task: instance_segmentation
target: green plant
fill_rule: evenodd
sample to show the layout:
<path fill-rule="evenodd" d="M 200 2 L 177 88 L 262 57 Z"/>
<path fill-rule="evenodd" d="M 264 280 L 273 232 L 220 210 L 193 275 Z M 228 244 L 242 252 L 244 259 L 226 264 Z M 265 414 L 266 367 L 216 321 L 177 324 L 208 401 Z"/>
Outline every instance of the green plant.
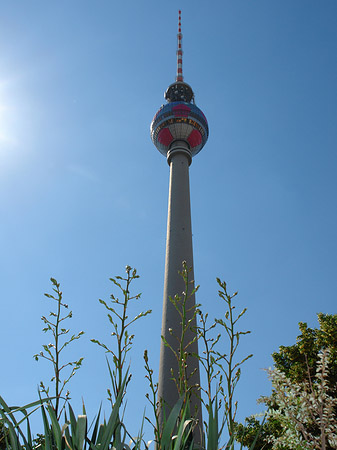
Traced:
<path fill-rule="evenodd" d="M 329 359 L 328 372 L 324 372 L 328 395 L 333 399 L 337 399 L 337 393 L 335 389 L 337 381 L 337 315 L 333 315 L 318 313 L 319 328 L 309 328 L 306 323 L 299 322 L 300 335 L 296 338 L 296 343 L 290 346 L 280 346 L 279 351 L 272 354 L 274 361 L 274 369 L 271 373 L 275 374 L 275 382 L 274 393 L 269 397 L 263 397 L 262 400 L 272 412 L 279 408 L 279 413 L 268 414 L 265 422 L 262 426 L 260 436 L 255 449 L 272 450 L 274 446 L 273 442 L 282 442 L 283 450 L 293 450 L 293 444 L 290 445 L 283 436 L 290 433 L 286 430 L 291 426 L 284 426 L 287 414 L 289 420 L 290 412 L 278 407 L 277 395 L 282 395 L 283 388 L 276 388 L 279 384 L 277 377 L 283 380 L 287 389 L 298 390 L 303 393 L 308 391 L 308 383 L 315 392 L 319 387 L 320 383 L 317 377 L 321 355 L 329 348 Z M 237 424 L 238 431 L 237 435 L 238 441 L 246 445 L 251 444 L 257 424 L 257 419 L 250 417 L 246 419 L 246 424 Z M 322 421 L 316 407 L 316 419 L 311 423 L 309 431 L 312 435 L 312 441 L 321 435 L 320 426 Z M 303 421 L 308 421 L 308 414 L 306 417 L 304 405 L 299 414 Z M 332 417 L 337 414 L 337 408 L 335 404 L 333 413 L 328 415 Z M 296 402 L 300 405 L 300 393 L 296 397 Z M 292 427 L 299 428 L 299 424 Z M 328 449 L 333 448 L 327 444 Z M 289 400 L 289 408 L 292 402 Z M 311 412 L 315 411 L 313 406 Z M 302 432 L 302 442 L 304 437 Z"/>
<path fill-rule="evenodd" d="M 158 449 L 160 446 L 161 438 L 161 434 L 162 436 L 159 417 L 159 413 L 158 409 L 160 406 L 157 395 L 158 389 L 158 383 L 155 383 L 153 379 L 153 370 L 149 364 L 148 351 L 145 349 L 143 359 L 144 357 L 146 375 L 144 376 L 148 379 L 151 395 L 151 397 L 149 393 L 146 393 L 146 397 L 151 405 L 153 414 L 155 419 L 155 423 L 152 423 L 151 419 L 146 416 L 146 420 L 152 425 L 154 433 L 154 438 Z"/>
<path fill-rule="evenodd" d="M 217 325 L 214 321 L 209 327 L 207 324 L 208 318 L 208 314 L 203 314 L 202 310 L 198 310 L 199 321 L 200 325 L 197 328 L 199 341 L 203 344 L 199 355 L 195 355 L 199 360 L 206 373 L 206 380 L 207 384 L 205 388 L 201 387 L 201 400 L 206 409 L 208 417 L 208 421 L 204 421 L 204 425 L 205 429 L 207 446 L 208 450 L 213 449 L 218 447 L 219 440 L 224 427 L 224 419 L 219 426 L 219 414 L 221 407 L 221 399 L 218 401 L 218 395 L 223 393 L 222 383 L 223 377 L 217 364 L 219 360 L 216 351 L 216 346 L 220 339 L 220 333 L 215 337 L 211 335 Z M 215 383 L 215 392 L 213 395 L 213 386 Z"/>
<path fill-rule="evenodd" d="M 191 334 L 192 324 L 196 322 L 196 318 L 197 310 L 195 305 L 191 306 L 189 300 L 195 293 L 198 289 L 198 286 L 191 290 L 189 286 L 194 285 L 194 281 L 189 280 L 189 274 L 192 270 L 186 266 L 186 262 L 183 262 L 180 274 L 184 281 L 185 288 L 181 296 L 177 295 L 169 299 L 175 308 L 180 319 L 180 331 L 177 336 L 173 334 L 173 330 L 168 329 L 173 339 L 169 343 L 162 335 L 161 338 L 165 346 L 169 348 L 174 355 L 177 362 L 177 372 L 175 373 L 171 367 L 171 376 L 177 389 L 178 397 L 177 403 L 171 408 L 167 408 L 162 399 L 157 398 L 158 384 L 153 381 L 153 371 L 149 365 L 148 352 L 144 351 L 144 357 L 146 374 L 149 384 L 151 395 L 147 393 L 146 396 L 151 405 L 154 417 L 154 423 L 146 416 L 149 423 L 153 426 L 157 450 L 174 447 L 184 441 L 186 446 L 193 445 L 193 432 L 198 424 L 197 417 L 198 411 L 191 411 L 191 396 L 197 396 L 200 386 L 193 381 L 194 370 L 188 371 L 189 359 L 194 356 L 191 350 L 192 345 L 198 338 L 195 328 Z M 200 435 L 196 439 L 200 441 Z M 170 430 L 170 439 L 168 436 Z"/>
<path fill-rule="evenodd" d="M 228 295 L 226 283 L 217 278 L 217 282 L 220 287 L 218 293 L 220 298 L 224 300 L 228 308 L 225 314 L 225 319 L 215 319 L 215 322 L 224 329 L 229 339 L 229 353 L 225 355 L 215 350 L 215 364 L 219 366 L 225 376 L 226 386 L 224 399 L 225 407 L 225 414 L 228 427 L 229 436 L 234 436 L 234 426 L 237 407 L 237 401 L 234 402 L 234 392 L 241 375 L 241 368 L 242 364 L 253 356 L 251 353 L 240 361 L 235 360 L 237 348 L 238 348 L 241 336 L 251 333 L 248 331 L 236 331 L 236 325 L 238 321 L 245 313 L 248 308 L 244 308 L 236 317 L 234 311 L 235 307 L 232 300 L 237 296 L 237 291 L 232 295 Z M 223 366 L 222 361 L 224 362 L 225 366 Z"/>
<path fill-rule="evenodd" d="M 6 439 L 8 442 L 8 428 L 5 427 L 5 425 L 1 419 L 0 420 L 0 450 L 6 450 Z"/>
<path fill-rule="evenodd" d="M 308 327 L 307 323 L 301 322 L 299 324 L 300 335 L 298 336 L 294 345 L 288 346 L 280 346 L 279 351 L 272 354 L 274 361 L 275 367 L 280 370 L 290 379 L 295 382 L 300 382 L 307 378 L 309 367 L 310 375 L 314 377 L 317 369 L 318 360 L 318 356 L 321 351 L 328 348 L 330 349 L 331 357 L 329 376 L 330 383 L 336 385 L 337 383 L 337 314 L 333 315 L 320 313 L 317 316 L 319 328 L 312 328 Z"/>
<path fill-rule="evenodd" d="M 109 450 L 113 448 L 116 450 L 127 450 L 128 448 L 124 442 L 127 435 L 130 438 L 134 449 L 137 450 L 140 446 L 141 436 L 135 439 L 131 438 L 124 426 L 119 419 L 123 394 L 126 384 L 128 375 L 127 373 L 121 385 L 121 389 L 112 408 L 109 418 L 100 423 L 100 409 L 91 427 L 88 427 L 87 416 L 84 405 L 82 414 L 76 417 L 69 402 L 68 403 L 68 409 L 69 419 L 65 416 L 65 422 L 63 426 L 60 425 L 60 421 L 55 412 L 55 410 L 52 406 L 49 398 L 41 399 L 23 407 L 9 407 L 0 396 L 0 413 L 1 423 L 7 426 L 8 432 L 5 439 L 6 449 L 19 450 Z M 31 425 L 29 419 L 30 415 L 39 408 L 41 412 L 44 432 L 42 439 L 37 441 L 32 439 Z M 116 430 L 121 428 L 125 431 L 122 441 L 118 441 L 113 437 L 117 435 Z M 24 415 L 20 420 L 15 419 L 18 414 Z M 25 425 L 27 432 L 23 431 L 22 426 Z"/>
<path fill-rule="evenodd" d="M 191 380 L 195 372 L 188 373 L 188 358 L 195 357 L 191 352 L 191 348 L 193 344 L 198 338 L 196 330 L 192 330 L 192 337 L 188 338 L 191 329 L 196 320 L 197 310 L 198 305 L 189 306 L 189 300 L 198 290 L 200 286 L 193 287 L 192 292 L 189 285 L 194 285 L 194 280 L 188 279 L 192 268 L 188 268 L 186 262 L 182 261 L 182 271 L 178 273 L 183 279 L 185 287 L 184 291 L 181 296 L 177 294 L 169 299 L 174 306 L 180 318 L 180 328 L 181 332 L 177 336 L 173 336 L 176 340 L 176 346 L 171 345 L 162 335 L 161 338 L 166 346 L 172 351 L 177 361 L 178 370 L 176 375 L 171 368 L 171 372 L 172 379 L 175 383 L 179 397 L 183 396 L 186 397 L 192 395 L 192 391 L 196 392 L 200 386 L 191 384 Z M 170 334 L 173 335 L 173 331 L 169 329 Z"/>
<path fill-rule="evenodd" d="M 121 300 L 112 293 L 110 297 L 112 306 L 108 305 L 105 301 L 100 299 L 99 301 L 106 309 L 108 318 L 113 330 L 111 336 L 117 340 L 117 349 L 112 348 L 94 338 L 90 340 L 104 349 L 107 354 L 112 356 L 112 359 L 114 367 L 112 371 L 108 361 L 109 371 L 113 389 L 114 399 L 110 390 L 108 388 L 108 393 L 109 399 L 112 404 L 119 394 L 123 382 L 125 377 L 125 367 L 127 354 L 131 349 L 134 337 L 129 331 L 131 325 L 141 318 L 146 316 L 152 312 L 151 309 L 140 313 L 135 317 L 129 320 L 128 309 L 130 301 L 140 299 L 142 294 L 130 295 L 130 287 L 132 282 L 139 278 L 136 269 L 132 269 L 130 266 L 126 266 L 126 277 L 117 276 L 109 280 L 121 291 L 123 296 Z M 130 380 L 131 374 L 126 381 L 126 387 Z"/>
<path fill-rule="evenodd" d="M 217 278 L 217 282 L 220 288 L 218 292 L 220 299 L 224 300 L 226 307 L 226 311 L 223 319 L 216 318 L 212 324 L 208 326 L 208 314 L 203 314 L 201 310 L 198 310 L 199 320 L 200 325 L 197 327 L 199 341 L 203 344 L 203 348 L 198 357 L 205 371 L 207 383 L 206 388 L 201 388 L 206 398 L 203 402 L 208 414 L 208 423 L 205 421 L 205 427 L 207 438 L 207 448 L 210 449 L 218 448 L 219 443 L 223 430 L 225 424 L 227 424 L 229 439 L 225 448 L 231 448 L 234 446 L 235 426 L 235 419 L 237 408 L 237 403 L 234 399 L 234 394 L 236 386 L 240 378 L 242 364 L 254 355 L 250 354 L 241 360 L 236 360 L 236 354 L 240 341 L 240 337 L 250 333 L 250 331 L 238 331 L 236 328 L 238 320 L 246 313 L 246 307 L 237 316 L 235 313 L 235 305 L 233 305 L 233 300 L 237 295 L 236 291 L 232 296 L 228 293 L 226 283 Z M 228 338 L 229 346 L 229 353 L 224 353 L 222 349 L 219 352 L 218 347 L 222 342 L 223 334 L 223 329 Z M 223 414 L 219 424 L 219 417 L 224 404 Z"/>
<path fill-rule="evenodd" d="M 229 434 L 229 441 L 225 444 L 228 449 L 234 447 L 234 427 L 237 404 L 234 400 L 235 388 L 240 378 L 242 364 L 253 356 L 249 355 L 241 360 L 236 361 L 236 352 L 240 341 L 240 337 L 251 332 L 237 330 L 237 322 L 245 314 L 246 309 L 236 316 L 233 299 L 238 294 L 228 295 L 226 283 L 217 278 L 218 285 L 220 286 L 219 297 L 224 300 L 227 308 L 223 319 L 216 319 L 212 324 L 208 326 L 208 314 L 203 314 L 199 305 L 193 306 L 192 314 L 186 307 L 189 297 L 198 290 L 198 286 L 189 294 L 189 276 L 190 270 L 184 262 L 181 274 L 184 280 L 185 288 L 182 296 L 176 295 L 171 301 L 177 310 L 181 319 L 181 336 L 176 336 L 179 344 L 176 349 L 164 340 L 165 345 L 169 347 L 176 357 L 178 364 L 178 377 L 173 377 L 180 397 L 183 401 L 182 407 L 176 418 L 175 430 L 187 419 L 191 421 L 185 431 L 189 436 L 190 442 L 193 447 L 193 431 L 197 424 L 193 414 L 189 407 L 190 395 L 200 395 L 207 412 L 208 420 L 204 422 L 206 434 L 206 445 L 208 450 L 218 449 L 219 442 L 226 423 Z M 153 379 L 153 371 L 149 364 L 148 352 L 144 351 L 144 356 L 146 376 L 149 382 L 151 395 L 146 395 L 151 405 L 155 420 L 153 424 L 149 418 L 147 419 L 153 427 L 158 450 L 163 448 L 163 434 L 166 418 L 162 427 L 159 418 L 159 411 L 162 406 L 157 396 L 158 386 Z M 198 358 L 205 371 L 207 383 L 205 388 L 189 384 L 189 379 L 187 373 L 188 358 Z M 229 351 L 226 355 L 218 348 L 222 341 L 221 336 L 224 328 L 229 341 Z M 199 324 L 193 329 L 192 340 L 186 342 L 185 337 L 197 317 Z M 191 353 L 189 349 L 195 340 L 199 340 L 200 348 L 200 354 Z M 218 420 L 224 404 L 223 417 Z"/>
<path fill-rule="evenodd" d="M 299 450 L 323 450 L 337 448 L 337 391 L 336 386 L 331 386 L 328 381 L 331 357 L 329 349 L 324 349 L 318 356 L 316 374 L 312 376 L 308 367 L 307 377 L 303 382 L 293 383 L 283 372 L 275 368 L 267 371 L 272 382 L 273 390 L 270 397 L 262 397 L 260 401 L 269 405 L 268 417 L 277 420 L 280 424 L 282 431 L 278 438 L 272 435 L 267 438 L 275 449 L 281 449 L 285 446 L 292 449 L 295 445 Z"/>
<path fill-rule="evenodd" d="M 40 408 L 43 403 L 50 402 L 50 398 L 41 399 L 22 407 L 9 407 L 2 397 L 0 395 L 0 423 L 6 430 L 4 438 L 4 449 L 20 450 L 23 448 L 31 449 L 34 447 L 31 430 L 29 423 L 29 416 L 35 411 Z M 21 424 L 27 422 L 27 432 L 22 431 Z M 16 419 L 16 415 L 20 413 L 23 417 L 20 419 Z M 28 412 L 29 408 L 33 411 Z"/>
<path fill-rule="evenodd" d="M 282 434 L 282 429 L 280 424 L 278 420 L 273 420 L 269 417 L 267 422 L 265 414 L 262 423 L 257 418 L 253 416 L 246 418 L 244 424 L 238 423 L 235 424 L 235 440 L 245 447 L 251 447 L 254 442 L 255 449 L 262 449 L 269 450 L 272 448 L 272 444 L 268 442 L 269 435 L 273 435 L 278 437 Z"/>
<path fill-rule="evenodd" d="M 134 319 L 129 319 L 128 307 L 131 300 L 140 299 L 140 294 L 131 295 L 130 291 L 131 283 L 138 278 L 136 270 L 126 266 L 126 277 L 116 277 L 110 279 L 123 295 L 121 300 L 111 294 L 112 305 L 100 300 L 108 311 L 108 317 L 113 329 L 111 334 L 114 339 L 114 344 L 111 348 L 97 340 L 91 340 L 104 349 L 107 354 L 112 356 L 112 366 L 107 359 L 112 386 L 108 393 L 112 408 L 109 417 L 101 422 L 101 407 L 90 427 L 84 404 L 82 413 L 76 417 L 69 401 L 69 393 L 63 399 L 62 391 L 80 365 L 75 362 L 62 365 L 60 358 L 60 353 L 66 345 L 81 336 L 83 332 L 73 336 L 65 342 L 60 342 L 61 337 L 69 332 L 60 323 L 71 317 L 72 313 L 62 315 L 62 308 L 69 308 L 62 301 L 62 293 L 56 280 L 52 279 L 54 294 L 45 294 L 57 303 L 57 312 L 50 312 L 52 319 L 42 318 L 45 324 L 44 332 L 52 332 L 55 341 L 53 345 L 43 346 L 44 352 L 34 357 L 42 357 L 52 362 L 54 370 L 54 376 L 52 380 L 56 382 L 55 397 L 49 397 L 49 388 L 42 387 L 39 394 L 44 393 L 48 396 L 23 407 L 9 407 L 0 396 L 0 425 L 3 432 L 5 445 L 4 450 L 131 450 L 125 442 L 129 439 L 133 450 L 148 450 L 149 443 L 144 442 L 143 431 L 144 416 L 140 432 L 136 438 L 132 438 L 122 420 L 121 408 L 130 378 L 129 370 L 126 359 L 134 338 L 130 327 L 136 320 L 149 314 L 150 310 L 139 313 Z M 223 319 L 217 319 L 209 326 L 208 315 L 201 312 L 199 305 L 188 311 L 186 304 L 189 298 L 198 288 L 189 293 L 189 270 L 184 263 L 181 275 L 185 283 L 185 290 L 181 297 L 175 296 L 171 301 L 180 312 L 181 324 L 181 335 L 176 349 L 171 348 L 178 360 L 178 374 L 175 381 L 179 396 L 177 403 L 169 410 L 161 424 L 159 420 L 159 401 L 157 397 L 158 386 L 153 377 L 153 371 L 150 366 L 147 350 L 144 352 L 145 370 L 150 386 L 150 394 L 146 395 L 151 404 L 155 419 L 153 425 L 156 450 L 189 450 L 204 448 L 208 450 L 218 450 L 224 427 L 226 423 L 229 433 L 229 440 L 226 445 L 226 450 L 234 450 L 234 435 L 233 426 L 237 405 L 234 401 L 234 392 L 240 377 L 240 367 L 251 355 L 237 362 L 235 358 L 241 335 L 248 333 L 236 330 L 236 324 L 245 311 L 235 316 L 233 300 L 236 294 L 230 296 L 227 292 L 226 284 L 217 279 L 220 288 L 218 296 L 225 301 L 227 308 Z M 191 395 L 201 395 L 208 415 L 205 421 L 206 445 L 200 448 L 199 437 L 195 435 L 196 427 L 201 427 L 191 406 Z M 188 360 L 197 357 L 205 370 L 207 382 L 204 389 L 192 384 L 187 370 Z M 43 424 L 43 434 L 39 434 L 33 440 L 29 419 L 31 414 L 40 408 Z M 191 352 L 191 344 L 197 340 L 205 346 L 200 356 Z M 222 334 L 226 334 L 229 341 L 229 350 L 228 355 L 219 350 L 222 339 Z M 71 364 L 75 364 L 71 373 L 61 384 L 60 371 Z M 250 448 L 253 448 L 260 433 L 259 429 Z M 199 325 L 193 326 L 193 320 L 199 318 Z M 65 400 L 67 405 L 59 407 L 61 400 Z M 64 410 L 64 423 L 59 417 Z M 224 329 L 227 333 L 220 333 Z"/>
<path fill-rule="evenodd" d="M 68 390 L 64 393 L 64 389 L 76 372 L 81 366 L 83 359 L 82 357 L 75 361 L 70 361 L 65 363 L 61 361 L 61 354 L 70 343 L 80 338 L 85 333 L 81 331 L 77 334 L 73 334 L 70 338 L 66 338 L 70 330 L 64 327 L 63 322 L 72 317 L 72 311 L 67 312 L 65 315 L 62 315 L 63 309 L 68 310 L 68 305 L 62 302 L 63 294 L 60 288 L 60 284 L 53 278 L 51 278 L 53 294 L 44 293 L 46 297 L 56 302 L 56 312 L 52 311 L 49 314 L 49 318 L 42 316 L 41 319 L 46 326 L 42 329 L 45 333 L 49 332 L 52 334 L 53 342 L 42 346 L 44 351 L 34 355 L 36 361 L 42 358 L 52 363 L 54 374 L 50 381 L 54 383 L 55 387 L 55 402 L 53 407 L 58 420 L 69 398 L 70 393 Z M 45 394 L 49 397 L 49 388 L 41 380 L 40 385 L 41 392 Z M 62 380 L 61 373 L 68 367 L 72 368 Z M 60 408 L 60 402 L 63 400 L 62 406 Z M 65 397 L 62 398 L 63 392 Z"/>

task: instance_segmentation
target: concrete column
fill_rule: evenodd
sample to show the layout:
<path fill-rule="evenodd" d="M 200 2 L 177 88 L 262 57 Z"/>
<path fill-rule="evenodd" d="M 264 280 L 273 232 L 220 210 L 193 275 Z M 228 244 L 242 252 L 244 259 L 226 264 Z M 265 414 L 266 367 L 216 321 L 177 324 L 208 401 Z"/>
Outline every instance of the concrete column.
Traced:
<path fill-rule="evenodd" d="M 169 344 L 178 351 L 179 346 L 177 338 L 181 336 L 181 319 L 176 309 L 169 299 L 177 294 L 181 297 L 185 287 L 184 281 L 179 273 L 182 269 L 182 262 L 186 261 L 187 267 L 193 267 L 189 275 L 189 280 L 194 280 L 193 265 L 192 231 L 191 222 L 189 179 L 189 166 L 191 162 L 191 157 L 187 143 L 183 141 L 176 141 L 168 154 L 168 160 L 170 167 L 170 178 L 168 208 L 166 255 L 162 323 L 162 334 Z M 176 384 L 172 381 L 171 368 L 175 376 L 178 377 L 178 363 L 171 349 L 165 346 L 162 341 L 160 355 L 158 395 L 169 406 L 165 409 L 166 417 L 179 398 Z M 197 369 L 189 384 L 192 385 L 196 384 L 200 385 L 199 362 L 196 357 L 189 357 L 187 361 L 188 365 L 188 374 Z M 191 399 L 191 413 L 195 415 L 195 408 L 199 409 L 197 417 L 202 425 L 201 403 L 194 394 Z M 198 446 L 202 444 L 200 429 L 194 433 L 195 442 Z M 185 343 L 190 342 L 196 335 L 190 330 L 186 335 Z M 189 352 L 198 353 L 198 343 L 196 342 L 189 348 Z M 195 304 L 194 294 L 188 301 L 188 309 Z M 189 286 L 189 293 L 194 289 L 194 283 Z M 192 318 L 192 312 L 190 312 L 187 319 Z M 196 327 L 195 321 L 190 326 Z M 161 412 L 161 424 L 162 420 L 163 410 Z M 172 334 L 168 330 L 172 328 Z"/>

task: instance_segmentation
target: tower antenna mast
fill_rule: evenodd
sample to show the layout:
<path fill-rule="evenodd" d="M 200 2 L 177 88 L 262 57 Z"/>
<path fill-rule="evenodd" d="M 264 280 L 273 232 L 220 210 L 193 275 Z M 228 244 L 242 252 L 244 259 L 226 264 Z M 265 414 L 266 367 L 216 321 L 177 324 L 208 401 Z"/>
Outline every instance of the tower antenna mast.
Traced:
<path fill-rule="evenodd" d="M 183 52 L 182 47 L 182 43 L 181 22 L 181 10 L 179 10 L 178 26 L 177 43 L 177 70 L 176 81 L 178 82 L 182 82 L 183 80 L 182 59 Z"/>

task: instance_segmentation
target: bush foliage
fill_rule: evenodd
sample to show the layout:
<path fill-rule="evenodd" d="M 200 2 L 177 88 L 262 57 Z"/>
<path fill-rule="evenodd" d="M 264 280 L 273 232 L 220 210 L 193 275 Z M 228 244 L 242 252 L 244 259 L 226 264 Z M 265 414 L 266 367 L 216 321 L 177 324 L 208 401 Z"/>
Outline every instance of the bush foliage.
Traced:
<path fill-rule="evenodd" d="M 337 316 L 319 313 L 318 318 L 319 328 L 310 328 L 304 322 L 299 323 L 300 334 L 297 338 L 296 344 L 289 346 L 281 346 L 278 352 L 272 353 L 275 365 L 268 373 L 272 383 L 272 394 L 259 400 L 267 406 L 268 411 L 266 420 L 261 428 L 260 422 L 253 416 L 246 419 L 246 424 L 236 424 L 237 440 L 247 447 L 251 444 L 259 427 L 260 433 L 255 449 L 270 450 L 274 449 L 291 450 L 295 449 L 300 450 L 328 450 L 337 449 Z"/>

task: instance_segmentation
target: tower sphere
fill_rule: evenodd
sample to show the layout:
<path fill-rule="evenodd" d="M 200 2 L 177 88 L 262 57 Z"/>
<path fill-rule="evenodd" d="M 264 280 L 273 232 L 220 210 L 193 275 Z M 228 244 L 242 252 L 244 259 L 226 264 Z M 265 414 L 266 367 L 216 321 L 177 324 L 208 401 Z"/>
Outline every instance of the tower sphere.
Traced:
<path fill-rule="evenodd" d="M 169 102 L 161 107 L 154 117 L 151 124 L 151 138 L 154 144 L 161 153 L 166 157 L 174 141 L 185 141 L 188 145 L 192 157 L 198 153 L 203 147 L 207 141 L 209 132 L 207 120 L 204 114 L 195 104 L 180 100 L 171 102 L 168 98 Z M 171 85 L 168 90 L 173 86 Z M 178 95 L 174 96 L 179 98 Z"/>
<path fill-rule="evenodd" d="M 162 106 L 153 118 L 150 129 L 151 131 L 151 138 L 154 144 L 161 153 L 166 156 L 169 164 L 173 153 L 182 152 L 187 155 L 190 164 L 193 156 L 197 154 L 203 147 L 207 141 L 209 132 L 207 120 L 204 114 L 194 103 L 194 94 L 192 88 L 183 80 L 182 59 L 183 54 L 182 45 L 181 20 L 181 12 L 179 9 L 179 15 L 177 41 L 177 70 L 176 81 L 169 86 L 166 91 L 164 96 L 168 103 Z"/>

